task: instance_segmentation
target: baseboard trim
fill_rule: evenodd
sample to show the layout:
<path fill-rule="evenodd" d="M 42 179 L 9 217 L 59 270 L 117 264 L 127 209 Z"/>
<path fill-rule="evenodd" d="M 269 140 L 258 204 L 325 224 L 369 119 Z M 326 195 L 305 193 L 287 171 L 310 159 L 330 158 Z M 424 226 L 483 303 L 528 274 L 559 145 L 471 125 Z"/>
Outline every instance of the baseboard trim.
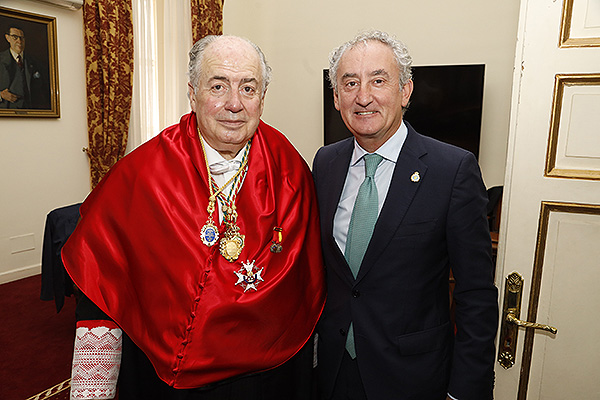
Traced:
<path fill-rule="evenodd" d="M 36 265 L 30 266 L 12 270 L 0 273 L 0 284 L 12 282 L 21 279 L 41 274 L 41 263 Z"/>

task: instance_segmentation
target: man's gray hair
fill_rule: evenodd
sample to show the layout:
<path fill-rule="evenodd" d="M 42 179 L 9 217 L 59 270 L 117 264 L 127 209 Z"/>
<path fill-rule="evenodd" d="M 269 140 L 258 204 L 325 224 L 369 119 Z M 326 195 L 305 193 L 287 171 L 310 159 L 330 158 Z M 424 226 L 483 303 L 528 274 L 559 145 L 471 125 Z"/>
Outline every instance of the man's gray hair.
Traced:
<path fill-rule="evenodd" d="M 340 60 L 347 50 L 353 48 L 359 44 L 365 44 L 371 41 L 377 41 L 386 45 L 392 50 L 400 71 L 399 81 L 401 90 L 406 83 L 412 78 L 412 74 L 411 70 L 412 60 L 407 48 L 402 42 L 396 39 L 385 32 L 376 30 L 372 30 L 361 33 L 353 39 L 343 44 L 332 51 L 329 56 L 329 77 L 333 89 L 337 94 L 337 76 Z"/>
<path fill-rule="evenodd" d="M 224 37 L 235 37 L 244 41 L 251 45 L 256 51 L 259 56 L 262 73 L 262 94 L 264 94 L 271 79 L 272 73 L 272 69 L 267 63 L 265 55 L 259 47 L 248 39 L 241 37 L 226 35 L 209 35 L 197 41 L 192 47 L 189 53 L 188 74 L 189 81 L 196 91 L 198 85 L 201 73 L 201 66 L 205 50 L 209 47 L 209 45 Z"/>

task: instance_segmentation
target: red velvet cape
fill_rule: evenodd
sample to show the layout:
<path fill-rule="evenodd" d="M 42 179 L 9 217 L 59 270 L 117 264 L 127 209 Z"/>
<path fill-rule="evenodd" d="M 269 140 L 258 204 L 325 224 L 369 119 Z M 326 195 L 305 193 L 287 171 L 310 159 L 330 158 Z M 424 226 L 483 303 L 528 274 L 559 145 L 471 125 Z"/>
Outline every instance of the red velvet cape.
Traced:
<path fill-rule="evenodd" d="M 325 298 L 324 269 L 321 252 L 317 205 L 312 177 L 306 163 L 282 134 L 261 121 L 252 141 L 248 172 L 237 199 L 239 233 L 245 234 L 245 245 L 238 260 L 231 263 L 221 256 L 217 244 L 209 248 L 201 242 L 200 231 L 209 217 L 206 210 L 209 193 L 206 165 L 197 133 L 196 116 L 192 112 L 116 164 L 80 208 L 81 221 L 61 252 L 65 266 L 76 285 L 126 332 L 148 357 L 162 380 L 176 388 L 194 388 L 235 376 L 276 367 L 291 358 L 310 338 L 323 307 Z M 262 270 L 263 282 L 245 292 L 234 272 L 240 270 L 242 262 L 253 262 Z M 270 250 L 274 227 L 282 227 L 282 252 L 273 254 Z M 215 210 L 214 221 L 218 224 L 218 216 Z"/>

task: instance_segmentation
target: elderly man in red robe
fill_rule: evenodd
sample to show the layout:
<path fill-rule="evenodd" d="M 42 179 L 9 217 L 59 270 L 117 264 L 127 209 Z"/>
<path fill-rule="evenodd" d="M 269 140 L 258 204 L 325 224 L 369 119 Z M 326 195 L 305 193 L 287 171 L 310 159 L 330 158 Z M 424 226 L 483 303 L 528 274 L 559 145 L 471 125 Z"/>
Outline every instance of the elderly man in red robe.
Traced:
<path fill-rule="evenodd" d="M 245 39 L 231 36 L 209 36 L 196 43 L 190 52 L 188 91 L 192 112 L 116 164 L 81 206 L 81 221 L 62 251 L 64 266 L 83 295 L 78 304 L 78 322 L 72 373 L 72 399 L 113 398 L 118 388 L 119 399 L 304 399 L 310 397 L 313 356 L 312 334 L 325 302 L 324 277 L 315 191 L 308 166 L 282 133 L 261 121 L 266 89 L 270 79 L 270 69 L 260 48 Z"/>

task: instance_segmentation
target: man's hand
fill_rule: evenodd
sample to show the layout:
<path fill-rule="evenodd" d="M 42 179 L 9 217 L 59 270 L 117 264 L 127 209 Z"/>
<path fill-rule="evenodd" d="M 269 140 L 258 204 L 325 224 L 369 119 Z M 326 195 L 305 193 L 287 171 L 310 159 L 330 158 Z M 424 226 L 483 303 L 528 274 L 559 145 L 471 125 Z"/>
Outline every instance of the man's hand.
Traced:
<path fill-rule="evenodd" d="M 3 97 L 1 98 L 10 102 L 14 102 L 18 100 L 19 98 L 20 97 L 10 92 L 7 87 L 7 89 L 5 89 L 0 92 L 0 97 Z"/>

